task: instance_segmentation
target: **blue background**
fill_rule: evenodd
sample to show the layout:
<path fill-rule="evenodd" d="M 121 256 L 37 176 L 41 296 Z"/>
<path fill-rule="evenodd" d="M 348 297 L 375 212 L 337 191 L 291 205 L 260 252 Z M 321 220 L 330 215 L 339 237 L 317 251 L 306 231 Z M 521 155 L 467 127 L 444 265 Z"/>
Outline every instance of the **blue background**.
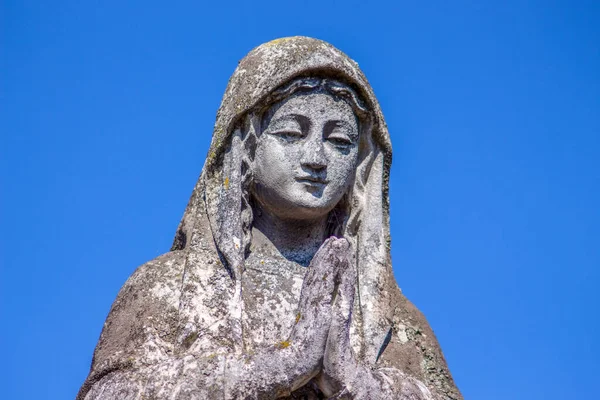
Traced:
<path fill-rule="evenodd" d="M 138 265 L 167 251 L 206 155 L 218 106 L 230 74 L 249 49 L 279 36 L 304 35 L 321 38 L 342 49 L 361 65 L 381 103 L 391 134 L 395 152 L 391 180 L 393 258 L 395 275 L 405 294 L 424 312 L 435 331 L 459 388 L 467 399 L 596 399 L 600 356 L 600 272 L 600 5 L 595 1 L 383 2 L 354 1 L 232 2 L 6 1 L 1 2 L 1 104 L 0 397 L 4 399 L 73 399 L 87 372 L 102 325 L 119 288 Z"/>

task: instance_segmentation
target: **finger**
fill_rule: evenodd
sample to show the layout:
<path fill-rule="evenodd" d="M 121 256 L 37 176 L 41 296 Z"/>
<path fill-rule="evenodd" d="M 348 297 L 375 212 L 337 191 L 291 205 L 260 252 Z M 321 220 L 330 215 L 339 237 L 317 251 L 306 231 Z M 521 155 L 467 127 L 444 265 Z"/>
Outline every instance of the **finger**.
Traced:
<path fill-rule="evenodd" d="M 332 317 L 326 347 L 326 360 L 331 373 L 331 369 L 339 370 L 345 363 L 349 362 L 351 358 L 350 333 L 350 328 L 354 306 L 357 276 L 355 263 L 353 262 L 354 258 L 349 255 L 346 260 L 342 265 L 341 280 L 335 300 L 332 306 Z"/>
<path fill-rule="evenodd" d="M 338 287 L 336 296 L 332 308 L 332 326 L 331 328 L 333 331 L 337 330 L 340 332 L 348 333 L 354 305 L 356 289 L 356 267 L 347 262 L 341 265 L 342 270 L 341 273 L 341 281 Z"/>
<path fill-rule="evenodd" d="M 313 258 L 310 265 L 304 280 L 300 300 L 300 308 L 308 306 L 308 303 L 313 303 L 317 300 L 313 294 L 319 294 L 318 298 L 326 303 L 331 301 L 340 271 L 340 265 L 346 257 L 347 250 L 349 246 L 348 240 L 332 237 L 327 239 Z M 309 295 L 312 291 L 313 295 Z"/>
<path fill-rule="evenodd" d="M 325 241 L 318 250 L 313 257 L 309 266 L 309 270 L 314 269 L 320 265 L 323 265 L 323 261 L 328 258 L 335 257 L 339 259 L 343 258 L 347 253 L 350 247 L 349 242 L 344 238 L 337 238 L 332 236 Z"/>
<path fill-rule="evenodd" d="M 341 276 L 341 268 L 345 268 L 349 243 L 344 239 L 330 238 L 324 242 L 312 261 L 303 283 L 293 336 L 296 341 L 317 341 L 316 345 L 324 350 L 330 326 L 332 312 L 331 307 Z"/>

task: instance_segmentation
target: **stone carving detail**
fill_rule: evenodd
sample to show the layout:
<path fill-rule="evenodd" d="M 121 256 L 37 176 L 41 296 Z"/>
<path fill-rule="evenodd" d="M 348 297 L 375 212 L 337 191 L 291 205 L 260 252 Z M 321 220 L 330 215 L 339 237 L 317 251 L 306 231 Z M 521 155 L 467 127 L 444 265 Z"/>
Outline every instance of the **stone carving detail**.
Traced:
<path fill-rule="evenodd" d="M 421 313 L 403 296 L 395 282 L 390 264 L 388 185 L 391 151 L 389 136 L 378 102 L 357 64 L 334 47 L 316 39 L 295 37 L 271 41 L 251 51 L 241 62 L 231 78 L 219 110 L 209 153 L 176 235 L 171 251 L 139 267 L 123 286 L 107 318 L 93 358 L 91 371 L 80 391 L 77 399 L 233 399 L 250 398 L 463 399 L 453 382 L 434 335 Z"/>

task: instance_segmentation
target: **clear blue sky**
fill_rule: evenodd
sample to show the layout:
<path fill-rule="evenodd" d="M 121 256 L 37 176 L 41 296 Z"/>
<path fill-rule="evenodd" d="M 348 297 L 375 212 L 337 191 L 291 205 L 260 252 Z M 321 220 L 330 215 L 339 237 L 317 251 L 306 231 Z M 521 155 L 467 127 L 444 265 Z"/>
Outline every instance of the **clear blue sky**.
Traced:
<path fill-rule="evenodd" d="M 457 384 L 467 399 L 597 399 L 600 347 L 600 4 L 593 1 L 480 1 L 438 2 L 298 1 L 294 2 L 8 1 L 1 2 L 0 255 L 0 399 L 73 399 L 89 368 L 93 351 L 108 310 L 122 284 L 137 266 L 167 251 L 178 223 L 204 161 L 219 101 L 238 60 L 258 44 L 281 36 L 304 35 L 326 39 L 360 63 L 379 98 L 390 129 L 395 153 L 391 181 L 393 268 L 404 293 L 425 313 L 438 337 Z"/>

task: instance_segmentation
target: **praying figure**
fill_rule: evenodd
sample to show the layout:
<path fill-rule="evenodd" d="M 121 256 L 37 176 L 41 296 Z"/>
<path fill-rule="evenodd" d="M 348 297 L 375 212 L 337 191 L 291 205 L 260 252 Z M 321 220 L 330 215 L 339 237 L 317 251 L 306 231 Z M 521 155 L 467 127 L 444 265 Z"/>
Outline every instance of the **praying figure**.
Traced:
<path fill-rule="evenodd" d="M 388 185 L 392 151 L 389 134 L 376 97 L 357 64 L 330 44 L 304 36 L 273 40 L 252 50 L 239 64 L 229 82 L 219 110 L 208 155 L 169 252 L 137 268 L 120 291 L 108 315 L 94 354 L 91 370 L 78 395 L 77 400 L 140 399 L 354 399 L 461 400 L 433 332 L 422 314 L 403 296 L 393 276 L 390 253 Z"/>

